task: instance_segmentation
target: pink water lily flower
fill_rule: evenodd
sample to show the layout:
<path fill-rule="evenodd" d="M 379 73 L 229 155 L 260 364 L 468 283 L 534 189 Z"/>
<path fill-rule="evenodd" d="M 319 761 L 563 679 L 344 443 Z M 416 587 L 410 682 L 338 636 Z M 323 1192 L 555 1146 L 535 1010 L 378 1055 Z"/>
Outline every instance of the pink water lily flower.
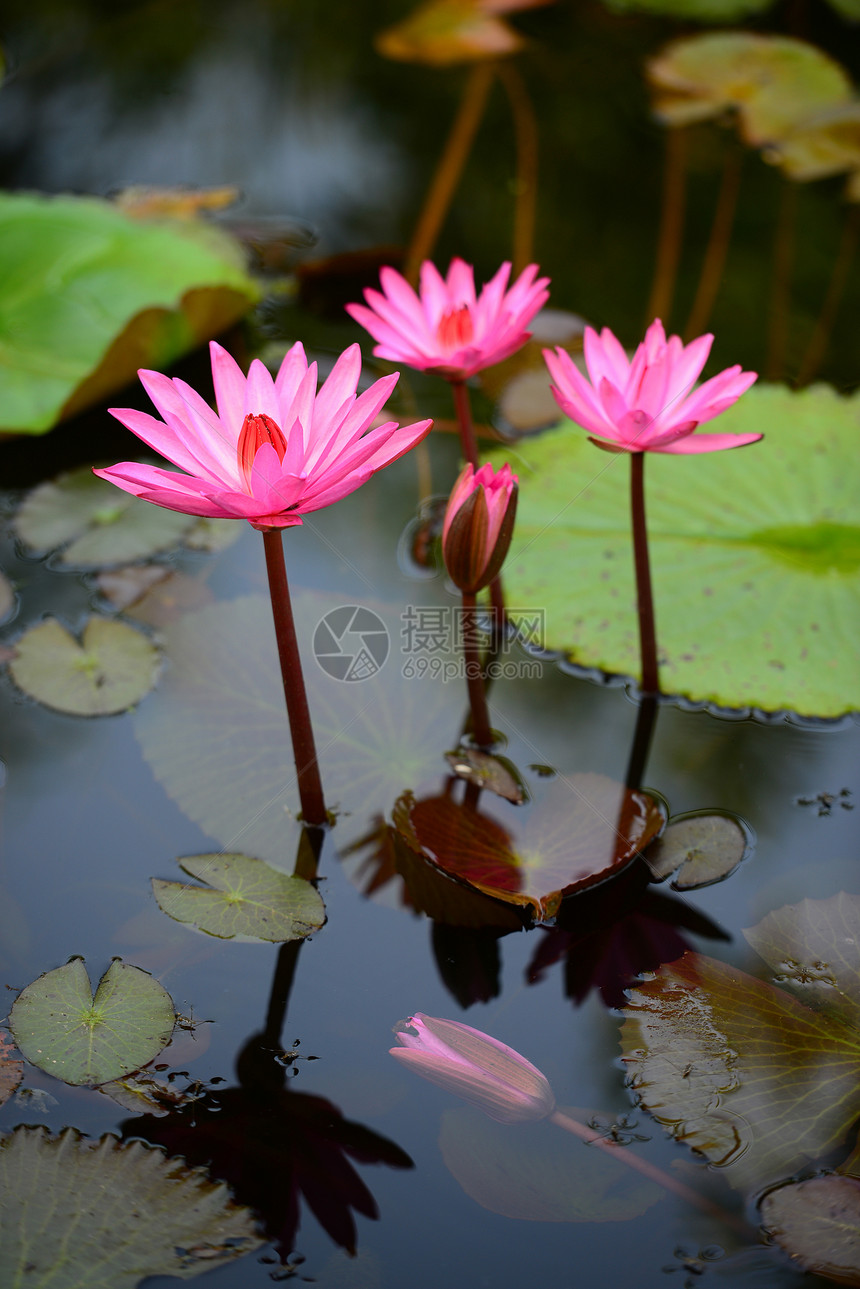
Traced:
<path fill-rule="evenodd" d="M 378 341 L 374 351 L 377 356 L 421 370 L 433 371 L 453 380 L 464 380 L 475 373 L 502 361 L 522 346 L 529 337 L 528 324 L 548 299 L 548 278 L 536 278 L 538 267 L 530 264 L 507 290 L 512 265 L 506 262 L 476 296 L 473 268 L 457 257 L 451 263 L 445 280 L 429 260 L 421 265 L 419 295 L 391 266 L 380 269 L 382 292 L 367 288 L 364 293 L 367 305 L 349 304 L 346 311 Z"/>
<path fill-rule="evenodd" d="M 462 591 L 473 594 L 489 584 L 501 569 L 511 541 L 517 502 L 518 480 L 506 462 L 497 473 L 488 462 L 475 471 L 471 464 L 466 465 L 455 484 L 450 496 L 443 525 L 442 542 L 444 560 L 452 581 Z"/>
<path fill-rule="evenodd" d="M 163 420 L 133 409 L 110 409 L 112 415 L 185 474 L 127 461 L 95 473 L 126 491 L 158 505 L 195 516 L 245 518 L 258 530 L 301 525 L 303 514 L 320 509 L 355 491 L 380 469 L 399 458 L 427 434 L 433 422 L 426 420 L 402 427 L 392 420 L 370 429 L 400 376 L 396 373 L 382 378 L 356 397 L 362 361 L 358 344 L 352 345 L 340 357 L 318 392 L 316 363 L 308 364 L 302 344 L 297 343 L 287 352 L 275 379 L 261 361 L 254 359 L 246 377 L 232 357 L 214 341 L 210 347 L 217 413 L 184 381 L 143 369 L 138 376 Z"/>
<path fill-rule="evenodd" d="M 698 426 L 730 408 L 757 378 L 756 373 L 745 372 L 738 366 L 728 368 L 696 388 L 692 389 L 708 358 L 714 336 L 705 334 L 685 346 L 677 335 L 666 338 L 661 321 L 655 320 L 630 361 L 613 333 L 607 327 L 599 334 L 587 327 L 584 335 L 584 354 L 590 380 L 581 373 L 566 350 L 544 351 L 544 357 L 554 382 L 553 393 L 562 411 L 591 434 L 593 443 L 611 451 L 681 454 L 700 453 L 742 446 L 762 439 L 762 434 L 694 434 Z"/>
<path fill-rule="evenodd" d="M 401 1046 L 390 1049 L 390 1054 L 426 1079 L 464 1098 L 499 1122 L 511 1123 L 542 1119 L 550 1115 L 555 1107 L 555 1097 L 545 1076 L 519 1053 L 483 1032 L 462 1023 L 417 1013 L 396 1027 L 395 1034 Z"/>

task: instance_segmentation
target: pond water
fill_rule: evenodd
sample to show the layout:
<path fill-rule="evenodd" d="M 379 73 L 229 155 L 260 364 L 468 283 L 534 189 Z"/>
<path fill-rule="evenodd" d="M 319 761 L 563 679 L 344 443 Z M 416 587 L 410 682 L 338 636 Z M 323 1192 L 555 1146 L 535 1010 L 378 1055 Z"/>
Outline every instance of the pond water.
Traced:
<path fill-rule="evenodd" d="M 456 436 L 440 432 L 346 499 L 284 535 L 326 796 L 337 816 L 318 859 L 327 922 L 306 940 L 282 946 L 216 940 L 163 916 L 150 880 L 182 881 L 178 857 L 238 851 L 292 873 L 298 847 L 297 802 L 260 537 L 247 524 L 214 553 L 176 544 L 154 560 L 172 576 L 120 617 L 150 632 L 165 654 L 159 684 L 131 712 L 89 720 L 52 711 L 21 694 L 5 670 L 1 682 L 0 982 L 13 992 L 79 954 L 95 982 L 114 956 L 154 974 L 186 1019 L 155 1068 L 187 1097 L 163 1117 L 136 1115 L 93 1088 L 70 1087 L 28 1063 L 22 1093 L 0 1106 L 0 1132 L 28 1123 L 153 1142 L 224 1179 L 262 1221 L 265 1244 L 210 1271 L 213 1243 L 182 1252 L 172 1269 L 228 1288 L 288 1279 L 363 1289 L 413 1285 L 671 1288 L 701 1282 L 788 1288 L 802 1281 L 785 1253 L 758 1240 L 758 1198 L 767 1185 L 843 1162 L 854 1135 L 836 1133 L 817 1154 L 764 1181 L 731 1170 L 760 1146 L 761 1123 L 784 1144 L 807 1131 L 799 1107 L 734 1118 L 731 1157 L 712 1167 L 639 1106 L 620 1042 L 625 990 L 688 950 L 768 982 L 776 975 L 742 934 L 778 909 L 860 893 L 857 855 L 860 736 L 856 722 L 712 710 L 672 699 L 659 704 L 643 781 L 673 816 L 712 809 L 739 817 L 749 837 L 744 862 L 724 881 L 685 894 L 649 881 L 641 858 L 615 883 L 572 898 L 556 920 L 527 931 L 435 920 L 411 907 L 382 826 L 399 802 L 460 798 L 444 754 L 457 746 L 467 713 L 455 633 L 458 598 L 443 573 L 413 560 L 419 499 L 446 494 L 459 468 Z M 405 12 L 392 0 L 367 15 L 362 6 L 244 6 L 148 5 L 105 16 L 85 5 L 56 6 L 44 48 L 30 11 L 10 15 L 6 41 L 17 74 L 0 99 L 0 138 L 7 186 L 103 193 L 130 183 L 238 184 L 250 214 L 319 233 L 317 255 L 406 240 L 461 89 L 463 73 L 386 62 L 370 51 L 371 32 Z M 518 18 L 535 43 L 522 61 L 542 126 L 537 258 L 554 279 L 553 303 L 637 336 L 653 267 L 663 146 L 639 81 L 641 61 L 679 30 L 657 19 L 622 18 L 599 5 L 552 6 Z M 491 720 L 532 799 L 520 806 L 483 792 L 479 809 L 530 855 L 552 840 L 577 845 L 573 809 L 600 776 L 624 781 L 638 718 L 635 691 L 510 641 L 490 692 Z M 547 1122 L 500 1125 L 392 1060 L 393 1028 L 416 1012 L 463 1021 L 517 1050 L 547 1076 L 559 1106 L 599 1130 L 712 1203 L 707 1213 Z M 40 439 L 0 443 L 0 565 L 17 593 L 0 648 L 49 614 L 77 629 L 89 614 L 117 616 L 96 573 L 34 556 L 15 538 L 14 517 L 29 488 L 67 468 L 135 456 L 140 446 L 98 408 Z M 509 250 L 511 128 L 496 101 L 436 255 L 463 253 L 489 274 Z M 772 173 L 758 166 L 738 216 L 738 254 L 716 307 L 717 363 L 761 364 L 767 341 L 753 265 L 765 241 L 763 206 L 777 210 Z M 360 333 L 338 312 L 281 290 L 233 347 L 301 340 L 325 362 Z M 365 608 L 383 620 L 388 656 L 359 680 L 336 680 L 314 656 L 319 622 L 339 606 Z M 834 193 L 803 192 L 811 260 L 835 237 Z M 402 417 L 452 416 L 444 382 L 408 377 Z M 137 1273 L 100 1268 L 114 1230 L 108 1220 L 92 1249 L 98 1285 L 169 1284 L 140 1254 Z M 822 371 L 843 390 L 857 384 L 856 344 L 838 336 Z M 788 353 L 799 350 L 816 296 L 806 259 Z M 825 1119 L 835 1094 L 824 1055 L 810 1103 Z M 707 237 L 709 200 L 696 188 L 691 198 L 692 243 Z M 799 1078 L 801 1044 L 787 1020 L 786 1088 Z M 837 40 L 837 18 L 810 11 L 808 36 Z M 205 390 L 206 361 L 194 354 L 175 369 Z M 683 265 L 678 290 L 683 315 L 695 285 L 695 265 Z M 783 981 L 802 981 L 803 943 Z M 782 1078 L 768 1055 L 766 1101 Z M 93 1185 L 91 1208 L 108 1205 L 108 1186 Z M 139 389 L 111 401 L 146 406 Z"/>

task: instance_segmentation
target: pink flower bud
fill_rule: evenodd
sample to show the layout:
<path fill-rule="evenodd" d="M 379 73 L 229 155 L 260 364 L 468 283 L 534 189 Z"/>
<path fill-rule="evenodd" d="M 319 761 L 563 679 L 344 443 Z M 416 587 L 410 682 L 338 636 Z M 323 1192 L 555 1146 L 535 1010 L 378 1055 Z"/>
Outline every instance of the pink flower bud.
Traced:
<path fill-rule="evenodd" d="M 443 526 L 442 543 L 444 560 L 451 579 L 461 591 L 474 594 L 490 583 L 498 573 L 505 559 L 512 537 L 517 502 L 518 482 L 507 463 L 496 474 L 488 463 L 475 472 L 471 463 L 465 467 L 454 486 L 448 504 Z"/>
<path fill-rule="evenodd" d="M 499 1122 L 510 1123 L 542 1119 L 551 1114 L 555 1107 L 554 1095 L 545 1076 L 520 1054 L 487 1034 L 459 1022 L 431 1017 L 418 1013 L 400 1024 L 394 1031 L 401 1046 L 390 1049 L 391 1055 L 426 1079 L 462 1097 Z"/>

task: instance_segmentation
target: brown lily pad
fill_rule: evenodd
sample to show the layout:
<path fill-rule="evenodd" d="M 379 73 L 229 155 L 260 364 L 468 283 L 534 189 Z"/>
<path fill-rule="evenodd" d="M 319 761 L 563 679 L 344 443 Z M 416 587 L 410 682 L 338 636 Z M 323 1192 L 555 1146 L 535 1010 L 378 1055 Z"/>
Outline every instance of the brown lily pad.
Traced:
<path fill-rule="evenodd" d="M 768 1238 L 785 1250 L 800 1269 L 827 1277 L 841 1285 L 860 1286 L 860 1182 L 856 1178 L 831 1174 L 781 1186 L 765 1195 L 760 1204 L 761 1220 Z"/>

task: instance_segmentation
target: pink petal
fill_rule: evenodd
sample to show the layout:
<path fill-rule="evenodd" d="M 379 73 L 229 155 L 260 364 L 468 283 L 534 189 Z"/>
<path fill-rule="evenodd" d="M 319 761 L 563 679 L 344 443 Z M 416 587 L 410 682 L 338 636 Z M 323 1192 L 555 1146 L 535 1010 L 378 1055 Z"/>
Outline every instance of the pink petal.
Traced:
<path fill-rule="evenodd" d="M 695 454 L 741 447 L 758 441 L 763 438 L 763 434 L 743 434 L 739 435 L 727 434 L 695 433 L 660 447 L 651 449 L 664 454 Z"/>
<path fill-rule="evenodd" d="M 314 422 L 328 427 L 334 420 L 342 417 L 344 407 L 355 395 L 361 372 L 361 351 L 358 344 L 352 344 L 341 354 L 319 391 L 314 405 Z"/>
<path fill-rule="evenodd" d="M 733 404 L 757 379 L 756 373 L 742 371 L 738 365 L 720 373 L 706 382 L 692 393 L 683 406 L 684 419 L 693 418 L 702 423 L 714 418 Z"/>
<path fill-rule="evenodd" d="M 380 271 L 380 280 L 385 296 L 397 310 L 407 326 L 420 327 L 425 320 L 425 314 L 418 297 L 413 289 L 401 274 L 389 266 L 385 266 Z"/>
<path fill-rule="evenodd" d="M 684 395 L 698 377 L 708 359 L 714 338 L 712 334 L 705 334 L 681 349 L 680 355 L 673 360 L 670 381 L 672 396 Z"/>
<path fill-rule="evenodd" d="M 110 468 L 94 470 L 95 474 L 109 481 L 124 491 L 156 504 L 182 513 L 212 518 L 232 516 L 233 512 L 229 512 L 201 492 L 201 487 L 211 487 L 185 475 L 175 474 L 161 468 L 130 462 L 123 462 Z"/>
<path fill-rule="evenodd" d="M 258 359 L 254 359 L 250 366 L 246 383 L 244 406 L 244 415 L 266 415 L 272 418 L 281 428 L 279 418 L 281 410 L 275 391 L 274 380 L 265 365 Z"/>
<path fill-rule="evenodd" d="M 296 390 L 307 372 L 308 366 L 304 348 L 300 342 L 296 342 L 286 353 L 275 379 L 275 392 L 280 415 L 275 418 L 278 425 L 283 426 L 289 418 L 287 414 Z"/>
<path fill-rule="evenodd" d="M 200 418 L 182 396 L 182 391 L 167 377 L 154 371 L 140 370 L 138 375 L 144 388 L 169 427 L 173 430 L 188 452 L 199 462 L 203 472 L 221 479 L 229 468 L 228 457 L 223 445 L 224 431 L 219 427 L 218 432 L 211 432 L 210 420 L 215 419 L 215 414 L 207 407 L 209 419 L 201 424 Z"/>
<path fill-rule="evenodd" d="M 387 401 L 399 377 L 399 373 L 394 373 L 379 379 L 355 400 L 329 439 L 322 435 L 311 447 L 306 460 L 306 468 L 315 473 L 326 466 L 331 460 L 349 447 L 353 441 L 364 433 Z"/>
<path fill-rule="evenodd" d="M 623 348 L 612 332 L 608 328 L 604 328 L 600 336 L 590 327 L 586 327 L 583 340 L 583 345 L 586 363 L 591 380 L 596 389 L 602 377 L 606 377 L 619 389 L 624 388 L 629 377 L 630 365 Z"/>
<path fill-rule="evenodd" d="M 420 297 L 424 316 L 429 329 L 434 330 L 441 316 L 451 309 L 452 304 L 447 285 L 431 261 L 423 261 L 420 271 Z"/>
<path fill-rule="evenodd" d="M 210 469 L 205 467 L 171 427 L 148 414 L 135 409 L 109 408 L 109 412 L 146 444 L 162 456 L 192 475 L 203 475 L 211 482 L 219 482 L 218 476 Z"/>
<path fill-rule="evenodd" d="M 453 307 L 459 307 L 465 304 L 472 308 L 476 302 L 476 295 L 473 268 L 460 258 L 456 256 L 450 263 L 446 281 L 449 299 Z"/>
<path fill-rule="evenodd" d="M 237 443 L 239 433 L 244 417 L 245 376 L 231 355 L 213 340 L 210 344 L 210 355 L 214 388 L 219 416 L 227 426 L 235 427 Z"/>

